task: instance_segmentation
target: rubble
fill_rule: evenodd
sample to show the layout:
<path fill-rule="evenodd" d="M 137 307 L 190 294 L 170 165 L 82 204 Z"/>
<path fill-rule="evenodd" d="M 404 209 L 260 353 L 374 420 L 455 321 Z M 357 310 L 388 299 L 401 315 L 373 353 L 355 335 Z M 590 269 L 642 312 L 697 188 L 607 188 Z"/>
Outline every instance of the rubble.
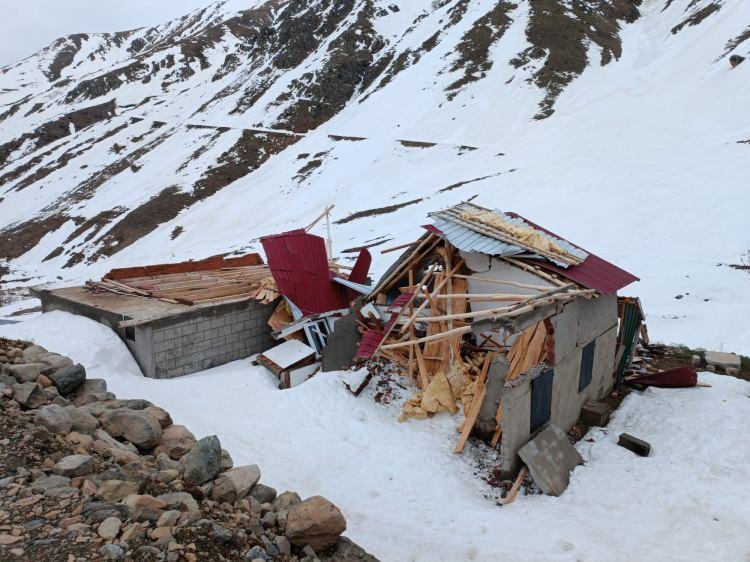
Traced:
<path fill-rule="evenodd" d="M 15 383 L 16 393 L 0 399 L 0 559 L 69 560 L 254 560 L 375 562 L 375 558 L 341 535 L 347 527 L 344 517 L 334 505 L 318 496 L 303 501 L 295 492 L 285 492 L 277 497 L 275 489 L 260 483 L 261 471 L 255 464 L 231 468 L 232 462 L 215 435 L 196 440 L 186 427 L 172 425 L 169 414 L 145 400 L 117 400 L 100 380 L 79 381 L 48 394 L 37 382 Z M 17 341 L 17 352 L 1 354 L 6 358 L 0 367 L 5 374 L 7 365 L 24 365 L 23 349 L 31 349 L 27 359 L 46 350 Z M 71 367 L 62 360 L 59 369 Z"/>

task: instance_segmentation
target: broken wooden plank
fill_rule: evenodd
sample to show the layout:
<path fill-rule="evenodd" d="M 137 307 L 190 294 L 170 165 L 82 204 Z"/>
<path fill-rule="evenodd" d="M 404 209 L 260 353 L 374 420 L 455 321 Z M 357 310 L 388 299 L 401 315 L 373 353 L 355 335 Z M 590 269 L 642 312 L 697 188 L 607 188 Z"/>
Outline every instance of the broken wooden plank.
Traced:
<path fill-rule="evenodd" d="M 494 356 L 494 352 L 491 351 L 486 354 L 482 370 L 476 382 L 476 390 L 468 412 L 462 428 L 461 435 L 455 447 L 453 452 L 457 454 L 462 452 L 466 442 L 475 424 L 486 393 L 486 380 L 489 367 Z"/>
<path fill-rule="evenodd" d="M 516 500 L 519 489 L 528 472 L 528 468 L 525 464 L 519 472 L 515 481 L 509 492 L 503 501 L 503 505 L 508 505 L 512 503 Z"/>

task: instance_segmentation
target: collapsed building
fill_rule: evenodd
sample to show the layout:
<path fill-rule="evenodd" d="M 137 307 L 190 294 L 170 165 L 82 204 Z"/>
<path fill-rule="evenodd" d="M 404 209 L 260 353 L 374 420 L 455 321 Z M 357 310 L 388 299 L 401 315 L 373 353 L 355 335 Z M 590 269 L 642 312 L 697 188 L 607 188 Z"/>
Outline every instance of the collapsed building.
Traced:
<path fill-rule="evenodd" d="M 567 431 L 578 421 L 584 403 L 605 400 L 630 356 L 643 319 L 641 310 L 630 301 L 618 303 L 617 291 L 637 280 L 635 276 L 514 213 L 493 211 L 468 203 L 430 214 L 432 221 L 422 236 L 405 250 L 365 298 L 365 302 L 376 306 L 377 314 L 359 314 L 359 328 L 363 335 L 355 356 L 361 359 L 385 358 L 401 368 L 405 377 L 418 389 L 415 398 L 406 403 L 402 418 L 423 417 L 442 411 L 456 412 L 462 403 L 465 417 L 454 452 L 461 452 L 472 431 L 500 447 L 504 470 L 510 473 L 518 469 L 518 451 L 537 432 L 549 423 Z"/>
<path fill-rule="evenodd" d="M 329 218 L 330 207 L 307 228 L 261 238 L 268 264 L 256 254 L 231 258 L 219 256 L 200 261 L 113 270 L 100 281 L 80 287 L 36 291 L 44 310 L 64 310 L 88 316 L 115 329 L 128 346 L 147 377 L 166 378 L 181 376 L 252 355 L 278 378 L 280 389 L 299 385 L 320 371 L 338 370 L 375 359 L 388 361 L 414 388 L 415 395 L 404 404 L 401 420 L 462 411 L 464 416 L 454 451 L 460 454 L 472 433 L 500 449 L 503 471 L 514 474 L 519 464 L 519 450 L 547 426 L 567 432 L 579 419 L 583 406 L 603 401 L 622 378 L 640 336 L 645 336 L 644 314 L 637 299 L 617 296 L 617 291 L 638 279 L 632 274 L 516 214 L 493 211 L 468 202 L 430 214 L 431 221 L 417 241 L 384 251 L 405 249 L 375 285 L 367 284 L 372 255 L 363 247 L 352 268 L 332 260 L 331 241 L 308 232 L 323 217 Z M 358 395 L 369 378 L 354 391 Z"/>

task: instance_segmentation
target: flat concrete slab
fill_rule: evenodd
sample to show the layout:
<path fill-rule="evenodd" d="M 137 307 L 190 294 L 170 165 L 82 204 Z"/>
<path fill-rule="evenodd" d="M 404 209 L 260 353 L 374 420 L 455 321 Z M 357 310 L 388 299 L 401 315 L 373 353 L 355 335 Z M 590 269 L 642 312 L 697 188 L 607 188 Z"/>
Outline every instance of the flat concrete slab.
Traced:
<path fill-rule="evenodd" d="M 730 353 L 713 351 L 709 351 L 705 353 L 706 364 L 725 368 L 733 368 L 740 369 L 741 365 L 740 356 L 734 353 Z"/>
<path fill-rule="evenodd" d="M 527 466 L 535 482 L 545 494 L 557 496 L 561 495 L 568 486 L 570 473 L 575 467 L 583 463 L 582 457 L 569 441 L 566 434 L 558 427 L 550 424 L 519 450 L 519 455 Z"/>
<path fill-rule="evenodd" d="M 100 310 L 137 320 L 182 313 L 195 308 L 187 305 L 172 303 L 153 298 L 127 295 L 121 295 L 109 292 L 94 293 L 81 286 L 48 290 L 45 299 L 62 301 L 72 309 L 79 307 Z"/>

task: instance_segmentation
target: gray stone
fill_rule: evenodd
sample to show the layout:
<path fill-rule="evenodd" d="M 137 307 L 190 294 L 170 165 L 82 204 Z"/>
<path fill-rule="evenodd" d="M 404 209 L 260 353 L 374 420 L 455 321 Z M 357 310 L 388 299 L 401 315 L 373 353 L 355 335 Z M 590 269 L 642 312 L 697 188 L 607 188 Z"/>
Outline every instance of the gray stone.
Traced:
<path fill-rule="evenodd" d="M 95 468 L 95 464 L 93 458 L 87 455 L 70 455 L 59 460 L 55 465 L 53 469 L 54 473 L 62 476 L 71 477 L 83 476 L 92 473 Z"/>
<path fill-rule="evenodd" d="M 58 405 L 52 404 L 43 407 L 39 409 L 34 420 L 36 424 L 44 427 L 48 430 L 53 433 L 65 435 L 71 431 L 73 423 L 69 414 L 64 408 Z"/>
<path fill-rule="evenodd" d="M 727 367 L 725 369 L 725 373 L 728 375 L 733 376 L 737 376 L 739 373 L 739 368 Z"/>
<path fill-rule="evenodd" d="M 174 510 L 170 510 L 162 513 L 156 524 L 157 527 L 172 527 L 176 526 L 182 514 L 180 511 Z"/>
<path fill-rule="evenodd" d="M 284 535 L 279 535 L 273 539 L 273 543 L 279 551 L 280 554 L 284 556 L 289 556 L 291 553 L 291 545 L 289 541 Z"/>
<path fill-rule="evenodd" d="M 263 548 L 259 546 L 255 546 L 250 549 L 244 554 L 243 559 L 250 562 L 257 560 L 270 561 L 271 559 Z"/>
<path fill-rule="evenodd" d="M 48 375 L 60 369 L 71 366 L 73 365 L 73 361 L 68 357 L 53 353 L 47 353 L 39 356 L 36 361 L 43 364 L 44 366 L 42 374 Z"/>
<path fill-rule="evenodd" d="M 232 457 L 228 451 L 222 448 L 221 451 L 220 470 L 225 471 L 230 469 L 234 466 Z"/>
<path fill-rule="evenodd" d="M 98 552 L 102 559 L 107 560 L 123 560 L 125 557 L 125 550 L 121 546 L 113 544 L 106 544 L 100 548 Z"/>
<path fill-rule="evenodd" d="M 18 383 L 17 379 L 16 378 L 11 376 L 4 373 L 0 373 L 0 383 L 4 383 L 7 387 L 12 389 L 12 387 Z"/>
<path fill-rule="evenodd" d="M 75 406 L 82 406 L 91 402 L 103 400 L 111 400 L 115 398 L 112 394 L 107 392 L 107 385 L 105 380 L 101 379 L 87 379 L 84 383 L 72 396 Z"/>
<path fill-rule="evenodd" d="M 66 396 L 74 392 L 83 384 L 86 378 L 86 373 L 84 367 L 79 364 L 64 367 L 48 375 L 50 379 L 58 390 L 62 396 Z"/>
<path fill-rule="evenodd" d="M 355 543 L 346 537 L 342 536 L 338 538 L 335 546 L 328 555 L 328 562 L 379 562 L 376 558 L 368 553 Z"/>
<path fill-rule="evenodd" d="M 105 413 L 100 420 L 107 432 L 114 437 L 123 437 L 141 449 L 151 449 L 160 443 L 162 436 L 161 426 L 154 418 L 144 412 L 125 409 L 118 409 Z"/>
<path fill-rule="evenodd" d="M 290 491 L 286 491 L 281 494 L 273 501 L 272 506 L 273 511 L 276 512 L 283 510 L 288 510 L 292 506 L 301 502 L 301 498 L 296 492 Z"/>
<path fill-rule="evenodd" d="M 557 426 L 550 424 L 531 440 L 518 450 L 518 454 L 528 467 L 534 481 L 545 494 L 558 496 L 563 493 L 569 482 L 570 472 L 577 466 L 583 463 L 582 457 L 569 441 L 566 434 Z"/>
<path fill-rule="evenodd" d="M 71 405 L 65 407 L 66 412 L 69 414 L 72 422 L 72 430 L 82 434 L 91 435 L 99 428 L 99 422 L 96 418 L 86 411 Z"/>
<path fill-rule="evenodd" d="M 35 362 L 38 357 L 45 354 L 49 353 L 44 347 L 37 345 L 31 345 L 22 351 L 21 357 L 27 362 Z"/>
<path fill-rule="evenodd" d="M 741 360 L 740 356 L 734 353 L 730 353 L 711 351 L 705 352 L 705 358 L 707 365 L 711 365 L 716 367 L 720 367 L 726 369 L 726 367 L 740 369 L 741 367 Z"/>
<path fill-rule="evenodd" d="M 303 547 L 307 544 L 317 552 L 322 551 L 334 545 L 339 537 L 346 529 L 346 522 L 340 510 L 333 504 L 321 496 L 315 496 L 289 507 L 285 535 L 294 546 Z"/>
<path fill-rule="evenodd" d="M 181 462 L 172 459 L 164 453 L 159 453 L 156 458 L 158 466 L 160 470 L 175 470 L 180 474 L 183 472 L 184 468 Z"/>
<path fill-rule="evenodd" d="M 588 402 L 582 407 L 581 414 L 581 418 L 586 425 L 591 426 L 598 426 L 603 427 L 607 425 L 610 415 L 610 408 L 605 402 Z"/>
<path fill-rule="evenodd" d="M 265 503 L 272 503 L 276 498 L 277 494 L 277 490 L 271 487 L 261 483 L 257 483 L 251 490 L 250 495 L 262 504 Z"/>
<path fill-rule="evenodd" d="M 95 523 L 99 523 L 110 517 L 116 517 L 122 520 L 122 519 L 127 517 L 129 512 L 127 505 L 117 503 L 95 501 L 84 504 L 82 511 L 84 518 L 92 520 Z"/>
<path fill-rule="evenodd" d="M 166 503 L 166 507 L 185 512 L 192 512 L 199 511 L 199 506 L 196 500 L 189 494 L 185 492 L 175 492 L 160 495 L 156 498 Z"/>
<path fill-rule="evenodd" d="M 13 385 L 13 398 L 22 405 L 32 409 L 37 408 L 47 403 L 47 397 L 42 388 L 39 384 L 32 382 L 24 383 Z"/>
<path fill-rule="evenodd" d="M 195 445 L 197 441 L 192 433 L 184 425 L 172 425 L 163 430 L 162 439 L 160 445 L 155 454 L 164 453 L 174 460 L 178 460 L 190 451 Z"/>
<path fill-rule="evenodd" d="M 194 484 L 200 485 L 216 477 L 220 470 L 221 458 L 221 446 L 218 438 L 215 435 L 202 438 L 181 461 L 185 468 L 184 475 L 185 480 Z"/>
<path fill-rule="evenodd" d="M 137 454 L 139 450 L 131 443 L 123 443 L 115 439 L 103 429 L 96 429 L 93 436 L 97 440 L 104 442 L 107 446 L 109 448 L 119 449 L 125 451 Z"/>
<path fill-rule="evenodd" d="M 27 364 L 17 364 L 9 365 L 5 368 L 9 375 L 13 376 L 19 383 L 30 382 L 35 382 L 38 377 L 42 372 L 44 365 L 39 363 L 29 363 Z"/>
<path fill-rule="evenodd" d="M 146 407 L 142 411 L 149 415 L 157 421 L 162 429 L 165 429 L 172 425 L 172 420 L 170 414 L 165 410 L 157 406 L 151 406 Z"/>
<path fill-rule="evenodd" d="M 222 477 L 228 479 L 233 485 L 238 499 L 243 499 L 259 481 L 261 476 L 260 470 L 257 465 L 249 465 L 232 469 L 223 474 Z"/>
<path fill-rule="evenodd" d="M 626 433 L 621 433 L 618 440 L 618 445 L 631 451 L 640 456 L 645 457 L 649 456 L 651 449 L 651 445 L 645 441 Z"/>
<path fill-rule="evenodd" d="M 221 476 L 213 482 L 209 482 L 203 486 L 210 486 L 210 495 L 213 500 L 219 503 L 224 503 L 224 502 L 232 504 L 238 499 L 234 483 L 224 476 Z"/>
<path fill-rule="evenodd" d="M 119 534 L 122 522 L 116 517 L 108 517 L 100 524 L 97 531 L 100 537 L 106 540 L 114 540 Z"/>
<path fill-rule="evenodd" d="M 67 477 L 53 474 L 53 475 L 42 477 L 33 482 L 31 488 L 34 492 L 38 492 L 46 494 L 54 489 L 66 488 L 70 486 L 71 479 Z"/>

